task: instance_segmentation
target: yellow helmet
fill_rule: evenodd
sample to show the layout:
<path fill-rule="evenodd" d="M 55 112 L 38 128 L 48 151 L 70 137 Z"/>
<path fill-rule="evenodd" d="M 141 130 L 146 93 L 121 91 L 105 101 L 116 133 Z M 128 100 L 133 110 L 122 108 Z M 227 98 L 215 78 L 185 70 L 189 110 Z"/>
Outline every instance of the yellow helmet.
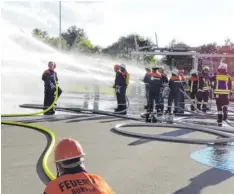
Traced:
<path fill-rule="evenodd" d="M 203 69 L 204 70 L 208 70 L 209 72 L 209 67 L 208 66 L 204 66 Z"/>

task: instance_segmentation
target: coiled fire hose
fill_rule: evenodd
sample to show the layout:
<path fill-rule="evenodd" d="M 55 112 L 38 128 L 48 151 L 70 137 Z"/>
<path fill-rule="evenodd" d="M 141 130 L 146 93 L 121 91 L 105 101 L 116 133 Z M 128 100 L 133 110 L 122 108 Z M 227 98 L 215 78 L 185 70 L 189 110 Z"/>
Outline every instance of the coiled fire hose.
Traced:
<path fill-rule="evenodd" d="M 204 125 L 190 124 L 179 121 L 174 121 L 173 120 L 174 124 L 162 123 L 142 123 L 142 119 L 121 115 L 116 115 L 111 112 L 103 111 L 97 111 L 86 109 L 72 109 L 68 108 L 66 109 L 74 112 L 87 111 L 92 113 L 90 114 L 97 114 L 106 115 L 138 121 L 139 122 L 133 123 L 123 124 L 119 124 L 114 127 L 115 132 L 125 135 L 129 136 L 145 138 L 172 142 L 176 142 L 196 144 L 221 144 L 234 141 L 234 136 L 230 134 L 234 130 L 230 129 L 225 129 L 213 127 L 204 127 Z M 161 135 L 156 135 L 140 133 L 132 132 L 127 131 L 122 129 L 124 127 L 152 127 L 181 128 L 198 131 L 217 135 L 223 137 L 219 139 L 212 139 L 208 140 L 189 138 L 170 137 Z M 49 146 L 43 157 L 42 162 L 42 167 L 45 173 L 50 180 L 54 180 L 56 176 L 52 172 L 49 168 L 47 164 L 48 162 L 48 158 L 55 144 L 55 136 L 52 130 L 44 127 L 32 124 L 21 122 L 10 121 L 6 120 L 1 120 L 1 124 L 7 125 L 11 125 L 29 128 L 37 130 L 46 133 L 50 137 L 50 141 Z M 34 113 L 22 114 L 5 114 L 1 115 L 2 118 L 7 117 L 19 117 L 32 116 L 42 114 L 47 112 L 51 110 L 55 104 L 58 98 L 58 85 L 56 85 L 56 94 L 53 103 L 49 107 L 42 111 Z"/>

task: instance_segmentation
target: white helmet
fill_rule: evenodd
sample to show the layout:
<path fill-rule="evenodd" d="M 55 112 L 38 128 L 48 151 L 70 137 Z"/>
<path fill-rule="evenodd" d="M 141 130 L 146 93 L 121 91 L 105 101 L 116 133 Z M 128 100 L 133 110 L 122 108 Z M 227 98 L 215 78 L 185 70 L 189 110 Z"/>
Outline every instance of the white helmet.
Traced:
<path fill-rule="evenodd" d="M 126 65 L 125 64 L 121 64 L 120 67 L 126 69 Z"/>
<path fill-rule="evenodd" d="M 159 67 L 164 70 L 165 70 L 164 66 L 162 65 Z"/>
<path fill-rule="evenodd" d="M 195 74 L 197 75 L 197 70 L 193 69 L 190 71 L 190 75 Z"/>
<path fill-rule="evenodd" d="M 177 75 L 178 75 L 178 70 L 176 69 L 172 69 L 171 73 Z"/>
<path fill-rule="evenodd" d="M 159 66 L 155 64 L 150 67 L 153 69 L 159 68 Z"/>
<path fill-rule="evenodd" d="M 227 64 L 222 62 L 221 62 L 219 66 L 218 65 L 218 69 L 228 70 L 227 69 Z"/>

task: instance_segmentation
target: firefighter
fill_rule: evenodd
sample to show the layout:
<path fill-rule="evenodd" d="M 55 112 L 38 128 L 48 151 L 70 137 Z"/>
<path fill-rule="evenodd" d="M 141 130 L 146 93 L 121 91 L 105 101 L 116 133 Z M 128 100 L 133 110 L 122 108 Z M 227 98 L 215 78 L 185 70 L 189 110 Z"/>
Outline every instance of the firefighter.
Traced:
<path fill-rule="evenodd" d="M 211 78 L 211 82 L 214 83 L 213 86 L 213 91 L 215 96 L 217 109 L 218 113 L 218 118 L 217 123 L 218 121 L 218 126 L 222 127 L 222 121 L 226 121 L 228 116 L 227 114 L 228 110 L 229 98 L 229 94 L 231 93 L 232 85 L 232 80 L 230 76 L 228 75 L 227 70 L 227 64 L 221 62 L 218 68 L 218 72 L 217 75 L 216 75 Z"/>
<path fill-rule="evenodd" d="M 182 91 L 181 93 L 181 91 L 178 94 L 178 105 L 179 107 L 177 111 L 179 113 L 184 114 L 185 105 L 185 101 L 184 92 L 187 92 L 185 91 L 186 81 L 186 77 L 184 75 L 184 69 L 182 68 L 181 67 L 178 71 L 178 75 L 180 80 L 181 86 L 180 90 L 183 90 Z"/>
<path fill-rule="evenodd" d="M 173 113 L 175 114 L 180 112 L 179 109 L 178 102 L 182 100 L 179 100 L 179 99 L 181 96 L 181 91 L 179 90 L 183 89 L 183 86 L 181 82 L 181 78 L 178 74 L 178 70 L 177 69 L 173 69 L 172 71 L 172 75 L 169 81 L 169 88 L 170 90 L 168 98 L 168 108 L 165 113 L 167 114 L 167 113 L 171 114 L 172 103 L 174 102 L 174 109 Z"/>
<path fill-rule="evenodd" d="M 152 71 L 148 68 L 145 68 L 146 72 L 145 77 L 144 75 L 143 81 L 145 84 L 145 91 L 146 95 L 147 105 L 143 107 L 146 109 L 148 109 L 149 99 L 149 86 L 150 78 L 149 73 Z"/>
<path fill-rule="evenodd" d="M 197 108 L 205 113 L 207 110 L 207 106 L 209 98 L 210 88 L 211 85 L 210 82 L 209 68 L 208 66 L 204 66 L 202 72 L 199 76 L 198 86 L 197 97 Z"/>
<path fill-rule="evenodd" d="M 147 74 L 150 78 L 149 83 L 149 102 L 146 117 L 146 122 L 150 122 L 150 118 L 149 117 L 151 113 L 152 113 L 154 108 L 154 104 L 155 104 L 156 110 L 157 113 L 161 112 L 159 104 L 159 101 L 161 89 L 163 83 L 162 80 L 162 76 L 160 72 L 159 74 L 158 68 L 158 67 L 156 66 L 152 67 L 152 72 Z"/>
<path fill-rule="evenodd" d="M 162 81 L 163 83 L 160 94 L 160 98 L 159 103 L 160 103 L 159 108 L 161 111 L 162 114 L 164 111 L 164 91 L 165 87 L 168 83 L 168 78 L 165 72 L 164 71 L 164 67 L 162 66 L 160 66 L 158 71 L 161 73 L 162 77 Z"/>
<path fill-rule="evenodd" d="M 122 114 L 126 115 L 127 113 L 126 108 L 127 110 L 126 101 L 126 93 L 127 87 L 129 83 L 129 76 L 130 76 L 126 69 L 126 65 L 125 64 L 121 64 L 120 66 L 120 70 L 116 75 L 115 84 L 116 92 L 118 93 L 119 97 L 118 96 L 119 101 L 118 104 L 118 108 L 115 112 L 117 113 L 118 111 L 121 115 Z"/>
<path fill-rule="evenodd" d="M 56 87 L 56 83 L 58 83 L 58 79 L 57 74 L 54 70 L 56 68 L 56 64 L 54 62 L 50 61 L 48 63 L 48 69 L 43 72 L 42 79 L 44 82 L 44 109 L 45 109 L 50 106 L 53 102 L 55 97 Z M 43 114 L 47 115 L 51 115 L 55 114 L 55 110 L 54 106 L 51 110 L 46 113 Z M 58 98 L 59 98 L 62 92 L 61 88 L 59 86 L 58 88 Z"/>
<path fill-rule="evenodd" d="M 117 92 L 116 86 L 114 83 L 113 87 L 115 90 L 116 97 L 117 101 L 117 108 L 115 108 L 115 111 L 118 112 L 120 108 L 119 107 L 119 92 Z M 120 69 L 120 65 L 119 64 L 115 64 L 114 67 L 115 77 L 117 77 L 117 73 L 119 73 Z"/>
<path fill-rule="evenodd" d="M 112 188 L 108 184 L 103 178 L 97 175 L 88 173 L 86 170 L 84 162 L 84 156 L 85 154 L 82 147 L 75 139 L 65 138 L 60 141 L 56 146 L 54 155 L 57 172 L 57 178 L 54 180 L 49 182 L 44 190 L 44 194 L 61 194 L 80 193 L 87 194 L 91 193 L 100 194 L 113 194 Z"/>
<path fill-rule="evenodd" d="M 189 95 L 193 103 L 192 105 L 191 103 L 191 111 L 195 111 L 195 109 L 194 105 L 196 104 L 196 97 L 197 93 L 198 81 L 199 80 L 197 71 L 194 69 L 193 68 L 190 72 L 190 76 L 191 75 L 188 82 L 189 84 Z"/>

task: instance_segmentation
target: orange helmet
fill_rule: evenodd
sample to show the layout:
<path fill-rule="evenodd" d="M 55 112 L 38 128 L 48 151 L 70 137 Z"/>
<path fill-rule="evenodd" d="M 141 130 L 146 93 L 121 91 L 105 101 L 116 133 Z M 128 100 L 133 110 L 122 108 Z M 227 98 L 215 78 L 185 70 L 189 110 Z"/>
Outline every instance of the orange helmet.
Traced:
<path fill-rule="evenodd" d="M 114 66 L 114 70 L 117 71 L 120 69 L 120 65 L 119 64 L 115 64 Z"/>
<path fill-rule="evenodd" d="M 64 138 L 66 139 L 62 139 L 57 145 L 55 149 L 55 162 L 60 162 L 69 160 L 77 158 L 79 158 L 85 155 L 81 146 L 76 140 L 69 138 Z"/>

